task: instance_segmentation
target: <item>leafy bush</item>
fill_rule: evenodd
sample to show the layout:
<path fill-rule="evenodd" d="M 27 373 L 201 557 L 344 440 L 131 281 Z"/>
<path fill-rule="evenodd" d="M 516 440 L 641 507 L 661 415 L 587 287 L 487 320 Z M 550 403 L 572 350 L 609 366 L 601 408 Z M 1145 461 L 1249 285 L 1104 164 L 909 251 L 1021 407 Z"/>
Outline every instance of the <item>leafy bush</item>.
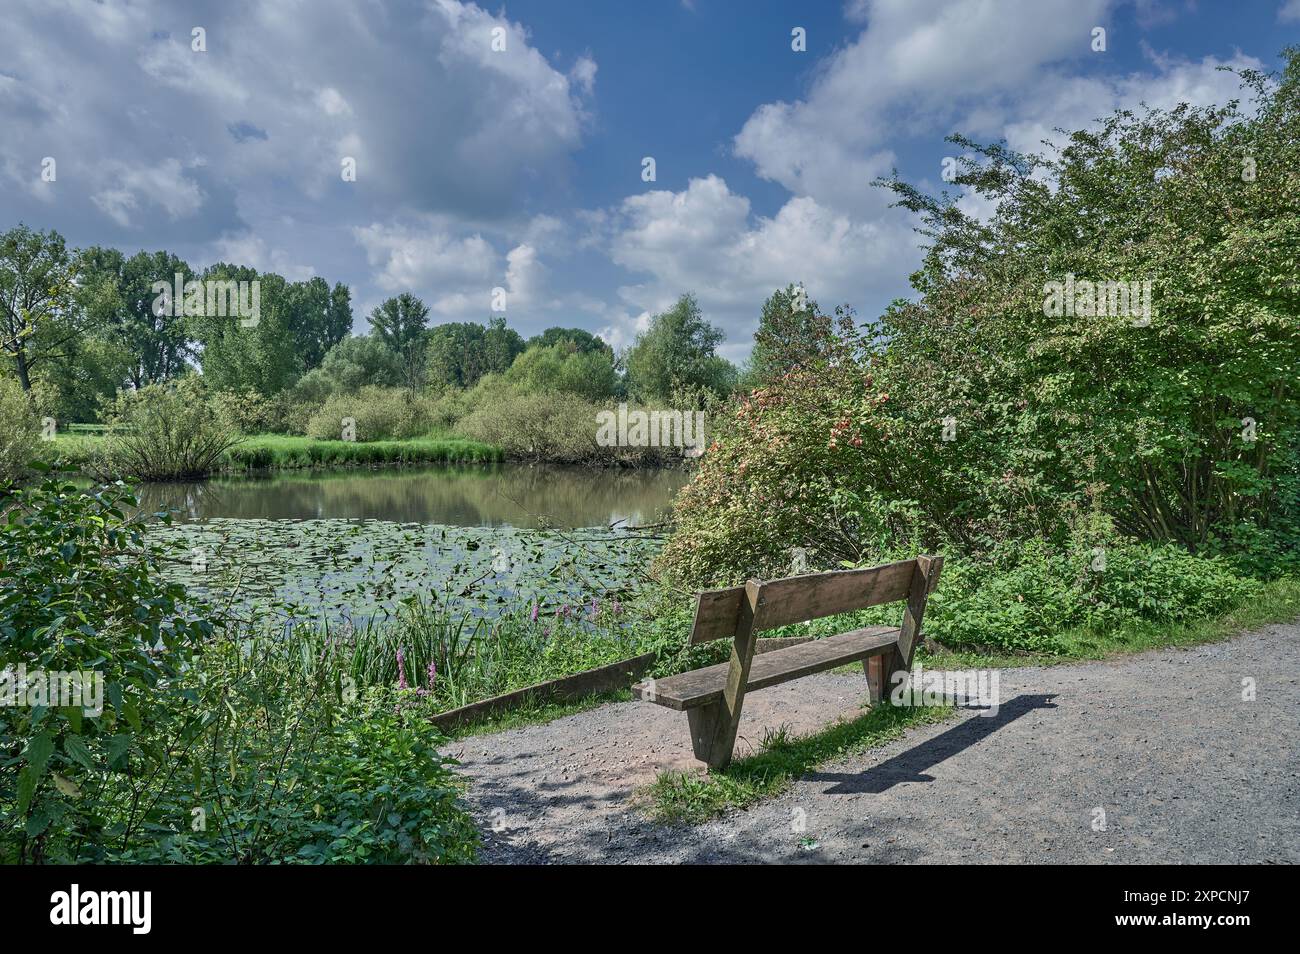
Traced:
<path fill-rule="evenodd" d="M 412 438 L 428 434 L 433 428 L 431 400 L 399 388 L 364 387 L 354 394 L 333 394 L 307 421 L 307 435 L 318 440 L 340 440 L 343 419 L 355 420 L 355 439 L 360 442 Z"/>
<path fill-rule="evenodd" d="M 224 454 L 240 442 L 236 429 L 219 402 L 213 400 L 200 379 L 190 376 L 169 383 L 149 385 L 137 391 L 121 393 L 110 409 L 109 419 L 115 426 L 108 439 L 105 466 L 114 474 L 152 480 L 178 480 L 202 478 L 216 470 Z"/>
<path fill-rule="evenodd" d="M 896 303 L 866 335 L 846 311 L 834 318 L 806 311 L 789 321 L 788 289 L 770 299 L 758 344 L 765 385 L 739 400 L 675 509 L 680 525 L 658 564 L 673 579 L 701 586 L 784 570 L 795 547 L 817 550 L 827 562 L 869 563 L 886 550 L 984 553 L 1009 540 L 1041 539 L 1065 548 L 1085 514 L 1100 513 L 1125 537 L 1178 544 L 1197 554 L 1249 549 L 1248 566 L 1260 573 L 1300 546 L 1296 448 L 1300 443 L 1300 282 L 1295 281 L 1294 235 L 1300 204 L 1285 172 L 1300 163 L 1300 52 L 1291 51 L 1279 84 L 1246 70 L 1241 76 L 1260 109 L 1247 117 L 1236 107 L 1116 113 L 1095 130 L 1078 132 L 1050 159 L 1021 156 L 954 137 L 970 158 L 955 182 L 983 196 L 994 213 L 987 222 L 970 217 L 950 197 L 933 199 L 897 179 L 883 183 L 924 220 L 933 244 L 913 280 L 920 300 Z M 1150 281 L 1151 320 L 1083 300 L 1053 309 L 1047 288 L 1077 277 L 1079 291 L 1095 282 Z M 1271 171 L 1248 183 L 1240 174 L 1243 153 Z"/>
<path fill-rule="evenodd" d="M 10 481 L 17 481 L 26 473 L 30 462 L 37 458 L 40 435 L 39 423 L 26 394 L 15 379 L 0 377 L 0 485 Z"/>
<path fill-rule="evenodd" d="M 1237 572 L 1226 558 L 1194 556 L 1175 544 L 1146 544 L 1114 539 L 1101 546 L 1056 547 L 1040 540 L 1011 542 L 978 556 L 946 556 L 940 582 L 927 607 L 924 626 L 925 635 L 953 649 L 1054 654 L 1067 651 L 1071 630 L 1109 632 L 1133 622 L 1173 625 L 1214 618 L 1240 605 L 1258 590 L 1258 582 Z M 850 614 L 850 618 L 814 622 L 813 632 L 820 635 L 841 631 L 851 625 L 898 625 L 902 611 L 896 603 Z"/>
<path fill-rule="evenodd" d="M 544 460 L 564 464 L 637 465 L 668 462 L 681 457 L 681 450 L 669 447 L 602 447 L 597 443 L 598 415 L 606 408 L 572 393 L 561 391 L 528 392 L 512 386 L 496 376 L 487 376 L 470 394 L 471 411 L 457 423 L 456 429 L 467 436 L 502 448 L 507 457 L 535 461 Z"/>
<path fill-rule="evenodd" d="M 553 390 L 575 394 L 590 400 L 600 402 L 615 396 L 620 388 L 613 354 L 605 350 L 579 351 L 574 343 L 564 341 L 550 346 L 532 346 L 517 357 L 502 377 L 526 392 L 539 392 Z"/>
<path fill-rule="evenodd" d="M 366 693 L 360 712 L 351 715 L 331 738 L 331 744 L 312 766 L 312 787 L 317 801 L 303 801 L 303 817 L 310 819 L 311 840 L 302 842 L 291 857 L 311 863 L 365 862 L 390 864 L 407 862 L 453 864 L 474 862 L 479 832 L 458 798 L 463 784 L 451 772 L 451 761 L 438 754 L 432 742 L 437 738 L 416 706 L 410 710 L 394 705 L 390 693 Z"/>
<path fill-rule="evenodd" d="M 320 366 L 304 374 L 290 390 L 293 402 L 319 405 L 332 395 L 357 393 L 364 386 L 395 387 L 401 383 L 402 375 L 399 357 L 377 336 L 364 335 L 346 337 L 327 352 Z"/>
<path fill-rule="evenodd" d="M 81 706 L 0 705 L 0 861 L 71 860 L 82 848 L 121 830 L 132 831 L 142 820 L 131 790 L 170 761 L 168 751 L 157 746 L 158 735 L 171 731 L 187 706 L 176 679 L 200 642 L 212 632 L 211 624 L 182 613 L 183 587 L 158 581 L 158 566 L 165 553 L 145 540 L 142 522 L 123 518 L 123 508 L 136 506 L 134 498 L 120 484 L 87 494 L 52 477 L 37 487 L 13 492 L 0 534 L 0 650 L 11 685 L 18 682 L 17 667 L 24 666 L 30 680 L 36 673 L 89 672 L 102 679 L 102 713 L 88 715 Z M 110 776 L 124 785 L 110 796 L 101 787 Z"/>
<path fill-rule="evenodd" d="M 142 522 L 122 515 L 136 503 L 121 485 L 89 494 L 52 480 L 38 488 L 18 491 L 0 536 L 0 645 L 6 665 L 25 666 L 29 684 L 34 672 L 90 670 L 104 677 L 103 711 L 21 705 L 0 707 L 0 862 L 181 862 L 185 863 L 458 862 L 473 860 L 477 829 L 459 802 L 460 786 L 421 713 L 392 689 L 354 693 L 334 653 L 305 659 L 299 644 L 243 624 L 213 625 L 206 607 L 183 603 L 182 587 L 158 582 L 161 561 L 187 557 L 153 545 Z"/>
<path fill-rule="evenodd" d="M 263 433 L 272 429 L 276 416 L 276 402 L 272 399 L 268 399 L 252 388 L 246 388 L 240 391 L 230 390 L 217 391 L 211 395 L 211 401 L 218 414 L 225 418 L 240 434 L 249 435 Z"/>

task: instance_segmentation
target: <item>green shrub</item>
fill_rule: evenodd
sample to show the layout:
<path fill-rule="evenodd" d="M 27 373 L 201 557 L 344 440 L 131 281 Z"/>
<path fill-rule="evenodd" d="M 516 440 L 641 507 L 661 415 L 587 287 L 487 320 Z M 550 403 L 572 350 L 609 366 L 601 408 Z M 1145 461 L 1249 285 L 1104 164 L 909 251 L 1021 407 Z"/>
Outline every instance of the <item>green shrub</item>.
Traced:
<path fill-rule="evenodd" d="M 355 422 L 355 439 L 359 442 L 413 438 L 429 434 L 433 429 L 430 399 L 412 394 L 404 389 L 367 386 L 352 394 L 339 393 L 331 396 L 308 418 L 306 430 L 308 436 L 318 440 L 340 440 L 343 430 L 343 421 L 348 418 Z"/>
<path fill-rule="evenodd" d="M 263 433 L 272 429 L 276 416 L 276 403 L 249 387 L 239 391 L 231 390 L 216 391 L 211 396 L 211 405 L 241 434 L 247 435 Z"/>
<path fill-rule="evenodd" d="M 550 346 L 532 346 L 516 357 L 503 378 L 527 392 L 562 391 L 578 395 L 592 401 L 604 401 L 617 395 L 619 383 L 613 354 L 605 350 L 579 351 L 573 342 L 564 341 Z"/>
<path fill-rule="evenodd" d="M 226 630 L 207 621 L 207 608 L 184 599 L 182 587 L 160 583 L 160 562 L 189 556 L 153 545 L 143 522 L 122 515 L 137 503 L 121 485 L 90 493 L 50 480 L 38 488 L 17 491 L 0 534 L 0 651 L 7 666 L 25 665 L 29 683 L 34 672 L 88 670 L 104 677 L 103 711 L 23 705 L 0 705 L 0 862 L 176 862 L 180 863 L 461 862 L 473 860 L 478 832 L 459 800 L 461 784 L 440 754 L 416 696 L 381 687 L 357 694 L 335 654 L 304 657 L 301 644 L 242 623 Z"/>
<path fill-rule="evenodd" d="M 170 754 L 156 743 L 182 720 L 186 702 L 176 680 L 198 644 L 212 632 L 210 624 L 182 613 L 183 587 L 161 582 L 159 564 L 165 553 L 146 540 L 142 522 L 123 518 L 123 510 L 136 504 L 122 485 L 87 493 L 51 477 L 36 488 L 18 490 L 11 498 L 0 535 L 0 652 L 13 685 L 19 665 L 29 673 L 89 672 L 102 679 L 102 712 L 93 716 L 80 707 L 0 705 L 0 861 L 70 861 L 109 834 L 144 821 L 130 795 L 141 779 L 167 765 Z M 103 787 L 109 778 L 122 784 L 110 792 Z"/>
<path fill-rule="evenodd" d="M 475 405 L 476 389 L 468 389 L 451 386 L 447 386 L 433 396 L 430 403 L 430 415 L 432 424 L 436 429 L 446 431 L 453 430 L 461 419 L 468 415 Z"/>
<path fill-rule="evenodd" d="M 471 438 L 501 447 L 509 458 L 561 463 L 635 466 L 670 462 L 681 457 L 681 450 L 669 447 L 602 447 L 597 442 L 598 416 L 605 408 L 572 393 L 561 391 L 527 392 L 493 376 L 483 380 L 469 395 L 473 409 L 456 424 L 457 431 Z"/>
<path fill-rule="evenodd" d="M 1258 588 L 1255 580 L 1238 574 L 1224 557 L 1198 557 L 1173 544 L 1154 545 L 1120 541 L 1093 549 L 1059 550 L 1039 540 L 1005 545 L 983 557 L 955 557 L 946 559 L 940 582 L 926 611 L 925 634 L 954 649 L 1054 653 L 1064 650 L 1064 636 L 1072 629 L 1112 630 L 1134 621 L 1162 624 L 1175 624 L 1216 617 L 1244 601 Z"/>
<path fill-rule="evenodd" d="M 219 403 L 213 399 L 199 378 L 190 376 L 165 384 L 152 384 L 137 391 L 121 393 L 110 409 L 110 422 L 116 426 L 107 440 L 104 465 L 112 474 L 136 477 L 147 480 L 179 480 L 201 478 L 215 471 L 226 452 L 241 441 L 235 427 Z"/>
<path fill-rule="evenodd" d="M 27 471 L 28 465 L 39 456 L 40 424 L 27 396 L 16 380 L 0 376 L 0 485 L 10 481 L 18 481 Z"/>
<path fill-rule="evenodd" d="M 355 393 L 366 386 L 395 387 L 401 383 L 402 375 L 399 357 L 377 336 L 363 335 L 344 338 L 326 353 L 320 366 L 304 374 L 289 391 L 291 403 L 319 406 L 331 395 Z"/>

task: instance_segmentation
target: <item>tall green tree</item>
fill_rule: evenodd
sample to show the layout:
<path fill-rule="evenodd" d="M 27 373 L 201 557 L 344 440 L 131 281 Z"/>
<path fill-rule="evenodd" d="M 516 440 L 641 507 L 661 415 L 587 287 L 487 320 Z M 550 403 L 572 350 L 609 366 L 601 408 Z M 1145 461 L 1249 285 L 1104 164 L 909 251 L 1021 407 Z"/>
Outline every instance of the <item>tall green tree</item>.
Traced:
<path fill-rule="evenodd" d="M 629 390 L 635 398 L 647 402 L 667 403 L 682 393 L 725 395 L 735 386 L 736 368 L 716 353 L 716 348 L 724 339 L 724 333 L 704 319 L 697 300 L 692 294 L 683 294 L 671 308 L 653 317 L 647 330 L 637 338 L 625 358 Z"/>
<path fill-rule="evenodd" d="M 516 331 L 507 327 L 505 319 L 499 316 L 491 318 L 484 336 L 484 359 L 485 373 L 499 373 L 509 368 L 515 360 L 525 349 L 524 341 Z"/>
<path fill-rule="evenodd" d="M 809 298 L 802 287 L 792 284 L 777 290 L 763 303 L 749 367 L 749 376 L 754 386 L 763 386 L 795 368 L 825 357 L 827 340 L 834 320 L 822 312 L 816 301 Z"/>
<path fill-rule="evenodd" d="M 505 372 L 525 349 L 524 341 L 517 332 L 507 327 L 504 318 L 492 318 L 487 327 L 477 323 L 447 323 L 435 326 L 429 331 L 426 366 L 429 381 L 437 385 L 460 387 L 472 387 L 484 374 Z"/>
<path fill-rule="evenodd" d="M 12 363 L 15 375 L 24 391 L 31 393 L 33 371 L 45 363 L 67 356 L 69 347 L 83 331 L 87 317 L 78 304 L 76 290 L 79 268 L 76 256 L 68 250 L 62 236 L 55 231 L 39 232 L 20 224 L 0 235 L 0 350 Z"/>
<path fill-rule="evenodd" d="M 372 310 L 369 319 L 373 331 L 387 347 L 397 354 L 402 364 L 404 382 L 412 391 L 417 389 L 424 383 L 429 309 L 419 298 L 410 293 L 403 293 L 398 296 L 389 298 Z"/>
<path fill-rule="evenodd" d="M 317 276 L 307 281 L 288 284 L 284 291 L 285 317 L 292 331 L 298 354 L 306 371 L 319 366 L 329 350 L 350 334 L 353 321 L 350 288 L 338 282 L 332 289 L 324 278 Z"/>
<path fill-rule="evenodd" d="M 273 273 L 260 274 L 252 267 L 220 263 L 204 270 L 203 281 L 259 282 L 260 313 L 256 323 L 247 322 L 239 316 L 206 314 L 187 317 L 187 321 L 202 348 L 200 359 L 204 378 L 212 388 L 227 390 L 252 390 L 269 397 L 293 385 L 302 374 L 303 364 L 292 322 L 294 312 L 292 299 L 286 292 L 288 284 L 283 277 Z"/>
<path fill-rule="evenodd" d="M 607 351 L 612 354 L 612 348 L 601 338 L 583 329 L 556 327 L 546 328 L 542 333 L 527 340 L 527 347 L 549 347 L 556 344 L 569 343 L 580 353 Z"/>
<path fill-rule="evenodd" d="M 186 282 L 196 277 L 190 266 L 178 257 L 165 251 L 149 253 L 142 251 L 128 258 L 117 249 L 94 246 L 83 251 L 81 280 L 82 300 L 94 327 L 131 357 L 126 383 L 137 390 L 147 384 L 167 381 L 183 373 L 194 351 L 189 327 L 183 315 L 156 307 L 158 296 L 154 289 L 154 282 L 164 281 L 171 285 L 179 273 Z"/>

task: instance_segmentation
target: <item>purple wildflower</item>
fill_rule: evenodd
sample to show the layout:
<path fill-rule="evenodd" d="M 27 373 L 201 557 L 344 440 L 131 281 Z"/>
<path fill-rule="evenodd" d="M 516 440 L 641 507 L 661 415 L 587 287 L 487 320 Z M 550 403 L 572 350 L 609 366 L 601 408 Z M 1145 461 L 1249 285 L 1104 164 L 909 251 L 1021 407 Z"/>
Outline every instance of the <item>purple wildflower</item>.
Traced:
<path fill-rule="evenodd" d="M 538 617 L 539 610 L 539 606 L 537 602 L 534 602 L 532 605 L 530 617 L 530 621 L 534 623 L 537 621 Z"/>
<path fill-rule="evenodd" d="M 399 646 L 396 653 L 396 657 L 398 669 L 398 689 L 404 689 L 410 688 L 406 679 L 405 668 L 405 657 L 403 648 Z"/>

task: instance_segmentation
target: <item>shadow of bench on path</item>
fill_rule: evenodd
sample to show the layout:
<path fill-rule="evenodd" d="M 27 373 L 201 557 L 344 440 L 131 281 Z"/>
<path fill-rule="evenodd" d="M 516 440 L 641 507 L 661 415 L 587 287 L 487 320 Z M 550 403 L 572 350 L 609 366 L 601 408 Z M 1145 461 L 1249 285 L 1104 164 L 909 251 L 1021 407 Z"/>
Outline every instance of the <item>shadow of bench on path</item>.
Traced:
<path fill-rule="evenodd" d="M 999 707 L 996 715 L 976 715 L 924 742 L 860 773 L 810 772 L 803 777 L 809 781 L 839 782 L 826 790 L 824 794 L 882 793 L 896 785 L 908 782 L 930 782 L 935 779 L 924 771 L 977 743 L 1008 724 L 1034 710 L 1056 708 L 1055 694 L 1027 694 L 1018 696 Z"/>

